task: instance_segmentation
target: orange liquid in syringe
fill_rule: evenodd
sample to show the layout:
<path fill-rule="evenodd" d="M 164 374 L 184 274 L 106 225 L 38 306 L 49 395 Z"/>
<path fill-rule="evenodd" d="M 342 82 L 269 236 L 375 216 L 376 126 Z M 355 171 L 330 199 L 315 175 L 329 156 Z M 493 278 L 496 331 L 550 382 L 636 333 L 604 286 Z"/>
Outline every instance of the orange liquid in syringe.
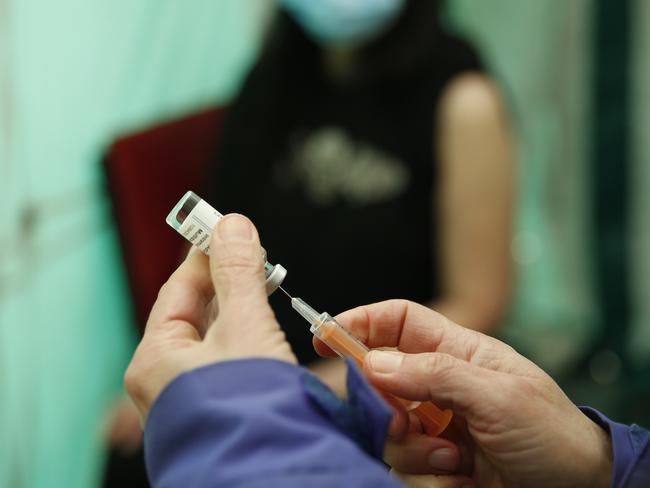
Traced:
<path fill-rule="evenodd" d="M 318 334 L 319 338 L 334 350 L 344 356 L 353 358 L 361 368 L 368 350 L 365 346 L 341 327 L 335 323 L 329 322 L 323 322 L 319 328 Z M 399 401 L 404 404 L 406 408 L 415 414 L 421 422 L 426 433 L 431 436 L 436 436 L 443 432 L 448 425 L 453 415 L 452 410 L 441 410 L 431 402 L 415 403 L 396 397 L 395 398 Z M 414 408 L 408 409 L 413 405 L 418 405 Z"/>

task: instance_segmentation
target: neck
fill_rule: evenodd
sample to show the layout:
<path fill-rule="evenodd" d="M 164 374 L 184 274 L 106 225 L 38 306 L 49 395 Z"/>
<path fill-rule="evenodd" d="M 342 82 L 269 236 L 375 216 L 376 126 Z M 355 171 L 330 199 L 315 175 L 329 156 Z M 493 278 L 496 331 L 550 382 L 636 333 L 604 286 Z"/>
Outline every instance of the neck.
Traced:
<path fill-rule="evenodd" d="M 340 45 L 342 46 L 327 47 L 323 52 L 322 59 L 324 70 L 328 77 L 336 83 L 347 84 L 353 82 L 359 78 L 358 54 L 358 50 L 353 47 Z"/>

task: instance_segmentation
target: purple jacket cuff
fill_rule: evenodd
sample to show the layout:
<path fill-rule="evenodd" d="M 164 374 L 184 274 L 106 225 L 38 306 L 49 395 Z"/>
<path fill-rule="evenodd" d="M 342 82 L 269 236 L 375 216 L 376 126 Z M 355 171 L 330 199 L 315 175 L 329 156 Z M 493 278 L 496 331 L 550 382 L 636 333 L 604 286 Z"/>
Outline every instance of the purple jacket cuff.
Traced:
<path fill-rule="evenodd" d="M 593 408 L 587 407 L 580 407 L 581 411 L 610 435 L 612 441 L 613 455 L 613 469 L 611 487 L 624 488 L 650 487 L 650 432 L 634 424 L 630 426 L 615 422 Z"/>

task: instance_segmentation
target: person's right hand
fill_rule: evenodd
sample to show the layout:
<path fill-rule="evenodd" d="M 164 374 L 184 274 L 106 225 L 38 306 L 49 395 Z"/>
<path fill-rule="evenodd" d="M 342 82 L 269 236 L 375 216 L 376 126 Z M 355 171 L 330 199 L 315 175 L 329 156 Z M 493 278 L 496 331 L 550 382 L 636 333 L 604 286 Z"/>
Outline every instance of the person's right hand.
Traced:
<path fill-rule="evenodd" d="M 537 366 L 500 341 L 454 324 L 443 316 L 423 306 L 404 300 L 392 300 L 353 309 L 338 316 L 337 320 L 370 348 L 395 347 L 399 352 L 371 351 L 364 361 L 364 371 L 371 382 L 379 389 L 409 400 L 430 400 L 442 408 L 452 408 L 457 420 L 465 422 L 466 433 L 453 440 L 459 444 L 461 452 L 470 453 L 472 479 L 480 486 L 582 486 L 589 487 L 608 486 L 612 468 L 611 442 L 607 434 L 580 411 L 566 396 L 554 381 Z M 323 343 L 316 343 L 317 348 L 324 356 L 330 352 Z"/>

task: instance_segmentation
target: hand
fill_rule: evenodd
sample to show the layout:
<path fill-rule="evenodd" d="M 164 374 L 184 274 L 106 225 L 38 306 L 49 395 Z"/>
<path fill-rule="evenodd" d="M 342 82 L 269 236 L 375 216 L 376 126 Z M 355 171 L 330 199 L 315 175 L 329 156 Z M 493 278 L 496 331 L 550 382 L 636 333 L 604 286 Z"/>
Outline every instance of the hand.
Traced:
<path fill-rule="evenodd" d="M 454 409 L 456 420 L 466 424 L 455 431 L 446 432 L 463 452 L 469 453 L 473 467 L 473 480 L 480 486 L 609 486 L 612 466 L 611 442 L 606 433 L 583 414 L 565 395 L 553 380 L 538 367 L 498 340 L 464 328 L 425 307 L 403 300 L 392 300 L 351 310 L 339 316 L 338 321 L 371 348 L 394 347 L 400 351 L 371 351 L 364 363 L 364 371 L 372 383 L 379 389 L 409 400 L 431 400 L 440 407 Z M 323 353 L 329 352 L 321 342 L 316 348 Z"/>
<path fill-rule="evenodd" d="M 193 250 L 161 289 L 151 312 L 143 337 L 125 374 L 126 388 L 144 419 L 160 393 L 173 379 L 182 373 L 198 367 L 220 361 L 251 357 L 269 358 L 296 363 L 296 359 L 277 322 L 267 299 L 261 249 L 258 234 L 252 223 L 244 216 L 233 214 L 224 217 L 215 227 L 212 238 L 210 259 L 197 250 Z"/>
<path fill-rule="evenodd" d="M 410 488 L 474 488 L 475 484 L 470 479 L 465 476 L 445 475 L 409 475 L 402 473 L 398 473 L 393 470 L 391 473 L 394 477 L 398 479 L 406 486 Z"/>
<path fill-rule="evenodd" d="M 142 428 L 140 424 L 140 415 L 130 398 L 122 393 L 111 407 L 104 429 L 104 436 L 109 447 L 116 449 L 126 455 L 132 455 L 140 449 L 142 444 Z"/>

